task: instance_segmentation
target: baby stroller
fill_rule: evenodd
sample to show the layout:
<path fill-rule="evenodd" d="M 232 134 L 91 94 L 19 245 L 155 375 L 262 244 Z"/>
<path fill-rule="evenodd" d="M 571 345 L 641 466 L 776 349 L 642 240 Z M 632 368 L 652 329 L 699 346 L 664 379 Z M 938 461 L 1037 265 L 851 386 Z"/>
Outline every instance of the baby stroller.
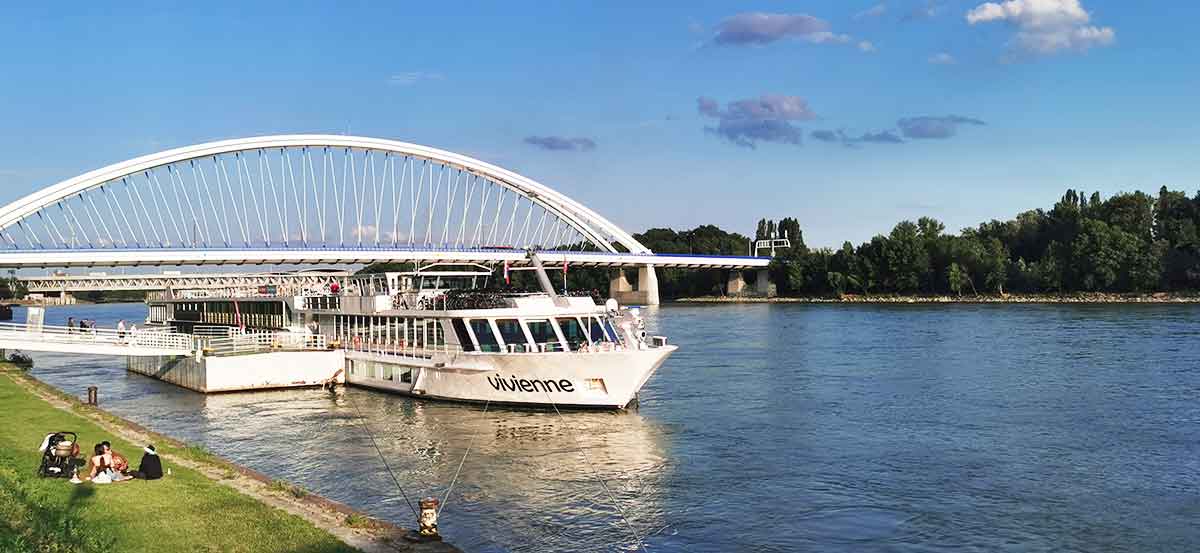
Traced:
<path fill-rule="evenodd" d="M 42 458 L 37 472 L 40 477 L 59 477 L 68 478 L 72 477 L 78 464 L 78 457 L 80 450 L 77 440 L 77 435 L 73 432 L 56 432 L 46 436 L 42 446 Z"/>

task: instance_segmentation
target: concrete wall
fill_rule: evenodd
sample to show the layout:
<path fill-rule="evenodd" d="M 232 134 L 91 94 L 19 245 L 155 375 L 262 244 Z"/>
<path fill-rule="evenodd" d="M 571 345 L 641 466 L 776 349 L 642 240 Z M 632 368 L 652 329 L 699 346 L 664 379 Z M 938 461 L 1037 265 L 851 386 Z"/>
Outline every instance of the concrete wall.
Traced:
<path fill-rule="evenodd" d="M 199 392 L 215 392 L 319 385 L 344 367 L 344 352 L 340 350 L 325 351 L 294 351 L 206 357 L 198 360 L 190 356 L 128 358 L 127 370 L 149 376 Z M 338 375 L 337 382 L 344 382 L 344 375 Z"/>
<path fill-rule="evenodd" d="M 204 364 L 191 356 L 150 356 L 145 357 L 127 357 L 127 370 L 162 380 L 194 391 L 203 392 L 206 386 Z"/>

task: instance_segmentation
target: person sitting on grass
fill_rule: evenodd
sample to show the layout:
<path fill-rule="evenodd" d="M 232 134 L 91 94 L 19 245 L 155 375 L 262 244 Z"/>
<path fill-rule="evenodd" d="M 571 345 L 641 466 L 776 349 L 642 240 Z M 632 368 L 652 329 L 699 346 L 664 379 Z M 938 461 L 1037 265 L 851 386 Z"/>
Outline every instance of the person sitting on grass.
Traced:
<path fill-rule="evenodd" d="M 155 447 L 151 444 L 146 446 L 137 471 L 131 473 L 134 477 L 147 480 L 153 480 L 163 478 L 163 471 L 160 459 L 157 454 Z"/>
<path fill-rule="evenodd" d="M 111 457 L 107 455 L 103 444 L 96 444 L 94 448 L 94 454 L 89 461 L 91 468 L 88 477 L 84 480 L 90 480 L 96 483 L 107 483 L 111 482 L 111 477 L 108 473 L 111 466 Z"/>
<path fill-rule="evenodd" d="M 110 442 L 105 441 L 101 443 L 107 453 L 110 457 L 113 470 L 123 479 L 132 478 L 126 475 L 129 469 L 129 462 L 126 457 L 112 450 Z M 114 481 L 118 480 L 116 477 Z"/>
<path fill-rule="evenodd" d="M 122 456 L 113 452 L 110 443 L 106 441 L 95 446 L 94 451 L 95 455 L 90 459 L 91 469 L 86 480 L 90 480 L 94 483 L 101 484 L 124 481 L 132 478 L 123 474 L 123 470 L 127 469 L 128 461 Z"/>

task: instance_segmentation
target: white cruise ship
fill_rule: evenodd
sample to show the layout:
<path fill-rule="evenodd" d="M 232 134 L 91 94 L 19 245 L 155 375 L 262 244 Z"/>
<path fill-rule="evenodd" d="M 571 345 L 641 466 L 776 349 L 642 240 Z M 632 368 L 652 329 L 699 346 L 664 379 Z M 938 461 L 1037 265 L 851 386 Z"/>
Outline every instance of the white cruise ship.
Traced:
<path fill-rule="evenodd" d="M 558 295 L 540 264 L 534 266 L 542 291 L 535 293 L 511 293 L 485 289 L 496 278 L 487 266 L 434 264 L 405 272 L 391 272 L 329 278 L 323 285 L 294 289 L 266 286 L 251 290 L 194 290 L 170 291 L 150 297 L 148 323 L 174 326 L 179 331 L 222 338 L 251 337 L 256 343 L 320 345 L 323 364 L 332 352 L 341 366 L 331 378 L 349 384 L 426 398 L 510 405 L 612 409 L 623 409 L 635 402 L 639 390 L 676 347 L 660 336 L 647 337 L 638 308 L 620 308 L 613 299 L 601 304 L 590 295 Z M 210 368 L 200 385 L 179 384 L 203 391 L 309 385 L 314 381 L 284 376 L 242 387 L 220 387 L 218 374 Z M 163 373 L 174 360 L 158 359 L 130 369 L 147 374 Z M 260 367 L 246 357 L 237 372 L 279 371 L 281 367 Z"/>

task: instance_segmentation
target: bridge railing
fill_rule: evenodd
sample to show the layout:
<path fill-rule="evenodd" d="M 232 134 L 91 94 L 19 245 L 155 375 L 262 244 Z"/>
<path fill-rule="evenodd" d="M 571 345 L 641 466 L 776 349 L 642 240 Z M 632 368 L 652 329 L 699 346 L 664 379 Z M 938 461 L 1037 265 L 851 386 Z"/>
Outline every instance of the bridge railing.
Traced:
<path fill-rule="evenodd" d="M 122 330 L 99 328 L 88 328 L 46 325 L 32 327 L 18 323 L 0 323 L 0 335 L 6 338 L 38 342 L 73 343 L 90 343 L 150 349 L 164 349 L 190 351 L 193 346 L 191 335 L 174 332 L 167 328 L 146 328 L 135 330 Z"/>

